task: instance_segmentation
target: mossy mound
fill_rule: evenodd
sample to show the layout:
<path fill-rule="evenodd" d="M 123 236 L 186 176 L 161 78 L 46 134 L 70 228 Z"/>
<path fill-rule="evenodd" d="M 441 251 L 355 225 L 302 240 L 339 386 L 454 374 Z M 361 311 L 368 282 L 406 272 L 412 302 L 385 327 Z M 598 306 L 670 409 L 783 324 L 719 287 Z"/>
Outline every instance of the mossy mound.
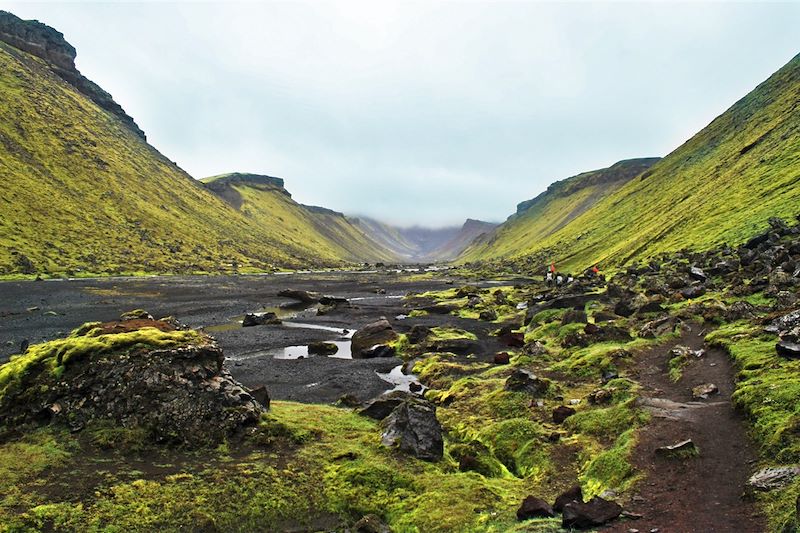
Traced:
<path fill-rule="evenodd" d="M 152 440 L 193 446 L 216 443 L 256 423 L 263 407 L 222 368 L 223 354 L 210 338 L 195 331 L 178 331 L 164 321 L 137 320 L 109 323 L 90 323 L 79 327 L 66 338 L 31 346 L 26 353 L 14 357 L 0 368 L 0 433 L 13 433 L 50 423 L 63 424 L 78 432 L 92 421 L 109 421 L 122 427 L 140 429 Z"/>

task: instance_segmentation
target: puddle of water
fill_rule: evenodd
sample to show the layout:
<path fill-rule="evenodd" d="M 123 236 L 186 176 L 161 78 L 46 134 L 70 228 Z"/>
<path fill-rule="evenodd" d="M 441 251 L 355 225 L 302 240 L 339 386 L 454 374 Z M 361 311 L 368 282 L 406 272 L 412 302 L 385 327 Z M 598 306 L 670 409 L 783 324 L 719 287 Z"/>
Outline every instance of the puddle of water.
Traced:
<path fill-rule="evenodd" d="M 410 387 L 411 383 L 419 383 L 416 376 L 413 374 L 403 374 L 402 369 L 402 365 L 398 365 L 389 372 L 385 373 L 376 372 L 377 376 L 383 380 L 393 385 L 394 385 L 393 391 L 405 391 L 410 392 Z M 422 390 L 424 391 L 424 385 Z"/>
<path fill-rule="evenodd" d="M 374 295 L 376 296 L 358 297 L 351 298 L 348 300 L 352 302 L 355 301 L 375 300 L 392 299 L 402 299 L 405 295 Z"/>

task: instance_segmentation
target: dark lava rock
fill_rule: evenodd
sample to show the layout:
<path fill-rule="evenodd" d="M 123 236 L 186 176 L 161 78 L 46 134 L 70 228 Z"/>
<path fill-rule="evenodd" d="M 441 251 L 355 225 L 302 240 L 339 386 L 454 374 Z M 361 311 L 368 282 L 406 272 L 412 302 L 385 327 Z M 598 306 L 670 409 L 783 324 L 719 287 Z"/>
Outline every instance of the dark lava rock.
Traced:
<path fill-rule="evenodd" d="M 268 409 L 270 405 L 270 398 L 267 387 L 264 385 L 260 385 L 250 390 L 250 394 L 253 398 L 255 400 L 265 408 Z"/>
<path fill-rule="evenodd" d="M 543 355 L 548 353 L 547 349 L 541 342 L 537 341 L 532 341 L 525 344 L 523 348 L 523 352 L 528 355 L 533 356 Z"/>
<path fill-rule="evenodd" d="M 417 393 L 422 391 L 423 390 L 423 386 L 418 382 L 410 382 L 409 385 L 409 390 L 412 392 Z"/>
<path fill-rule="evenodd" d="M 427 342 L 426 347 L 430 352 L 445 353 L 452 353 L 460 355 L 465 355 L 475 353 L 478 348 L 478 343 L 472 339 L 462 338 L 456 338 L 452 339 L 438 339 Z"/>
<path fill-rule="evenodd" d="M 555 514 L 552 507 L 545 500 L 532 496 L 527 496 L 523 501 L 516 513 L 517 520 L 521 521 L 536 518 L 553 517 Z"/>
<path fill-rule="evenodd" d="M 333 296 L 326 296 L 319 297 L 319 303 L 323 305 L 329 306 L 333 306 L 348 305 L 350 301 L 346 298 Z"/>
<path fill-rule="evenodd" d="M 587 397 L 587 401 L 591 404 L 596 405 L 600 405 L 609 403 L 613 398 L 613 391 L 608 389 L 596 389 L 590 393 Z"/>
<path fill-rule="evenodd" d="M 88 353 L 65 360 L 62 374 L 55 374 L 48 368 L 31 368 L 18 383 L 8 387 L 0 399 L 0 421 L 7 427 L 21 428 L 28 424 L 63 423 L 77 432 L 94 420 L 107 420 L 120 427 L 143 428 L 152 440 L 191 447 L 213 445 L 241 434 L 246 428 L 255 426 L 270 401 L 266 391 L 250 391 L 233 379 L 229 372 L 223 368 L 224 353 L 209 337 L 199 337 L 198 343 L 171 348 L 142 347 L 108 353 Z"/>
<path fill-rule="evenodd" d="M 413 396 L 406 392 L 402 391 L 392 391 L 386 393 L 371 401 L 362 409 L 357 413 L 361 415 L 378 420 L 382 420 L 389 416 L 396 407 Z"/>
<path fill-rule="evenodd" d="M 570 309 L 563 315 L 561 324 L 565 325 L 573 323 L 587 323 L 588 319 L 586 313 L 582 310 Z"/>
<path fill-rule="evenodd" d="M 553 510 L 557 512 L 562 512 L 564 508 L 568 503 L 575 502 L 583 503 L 583 497 L 582 490 L 580 485 L 575 485 L 557 497 L 553 506 Z"/>
<path fill-rule="evenodd" d="M 800 343 L 798 343 L 782 340 L 776 344 L 776 351 L 780 356 L 795 359 L 800 357 Z"/>
<path fill-rule="evenodd" d="M 520 369 L 516 369 L 507 379 L 505 383 L 505 390 L 516 392 L 522 392 L 536 396 L 544 396 L 549 390 L 551 384 L 549 380 L 537 377 L 529 371 Z"/>
<path fill-rule="evenodd" d="M 363 517 L 353 525 L 352 530 L 356 533 L 392 533 L 391 528 L 380 519 L 377 515 L 370 514 Z"/>
<path fill-rule="evenodd" d="M 656 313 L 664 311 L 664 309 L 659 301 L 649 301 L 637 309 L 637 313 L 641 314 L 650 313 Z"/>
<path fill-rule="evenodd" d="M 277 295 L 283 297 L 293 299 L 305 303 L 316 303 L 320 301 L 320 296 L 318 293 L 302 290 L 288 289 L 284 289 L 279 291 Z"/>
<path fill-rule="evenodd" d="M 583 308 L 589 301 L 596 300 L 601 300 L 605 299 L 605 295 L 594 293 L 588 293 L 584 294 L 572 295 L 558 297 L 548 301 L 531 306 L 526 310 L 525 325 L 529 324 L 536 315 L 542 311 L 550 309 Z"/>
<path fill-rule="evenodd" d="M 392 346 L 384 344 L 379 344 L 371 347 L 367 349 L 362 350 L 361 353 L 360 358 L 383 358 L 394 357 L 396 354 L 396 349 Z"/>
<path fill-rule="evenodd" d="M 603 525 L 617 518 L 622 513 L 622 507 L 616 503 L 597 496 L 586 503 L 575 501 L 566 504 L 563 509 L 562 522 L 562 527 L 567 528 L 586 529 Z"/>
<path fill-rule="evenodd" d="M 552 414 L 552 419 L 555 424 L 560 424 L 564 422 L 567 418 L 575 414 L 576 410 L 570 407 L 566 406 L 559 406 L 554 408 Z"/>
<path fill-rule="evenodd" d="M 524 332 L 515 332 L 511 331 L 502 334 L 498 336 L 498 341 L 506 346 L 511 347 L 516 347 L 520 348 L 525 345 L 524 336 Z"/>
<path fill-rule="evenodd" d="M 632 316 L 635 310 L 631 302 L 627 300 L 621 300 L 614 306 L 614 313 L 620 316 L 624 317 L 628 317 Z"/>
<path fill-rule="evenodd" d="M 479 315 L 479 319 L 482 320 L 487 321 L 491 321 L 489 322 L 496 320 L 498 316 L 496 312 L 492 309 L 486 309 L 488 310 L 481 311 Z"/>
<path fill-rule="evenodd" d="M 707 276 L 703 270 L 695 266 L 692 266 L 689 271 L 689 277 L 696 281 L 703 282 L 707 281 Z"/>
<path fill-rule="evenodd" d="M 338 347 L 335 343 L 331 342 L 319 341 L 321 342 L 313 342 L 308 345 L 308 353 L 311 355 L 332 355 L 338 353 Z"/>
<path fill-rule="evenodd" d="M 431 314 L 440 314 L 445 315 L 457 310 L 459 306 L 451 304 L 435 304 L 437 305 L 426 306 L 421 308 L 420 310 L 427 312 Z"/>
<path fill-rule="evenodd" d="M 619 317 L 612 313 L 605 311 L 599 311 L 593 314 L 594 321 L 595 323 L 600 322 L 610 322 L 615 320 Z"/>
<path fill-rule="evenodd" d="M 773 320 L 768 326 L 764 328 L 765 332 L 781 335 L 797 327 L 800 327 L 800 310 L 796 310 Z"/>
<path fill-rule="evenodd" d="M 351 352 L 353 358 L 361 358 L 370 357 L 370 351 L 374 346 L 394 341 L 399 338 L 388 321 L 384 319 L 380 319 L 365 326 L 356 331 L 351 340 Z"/>
<path fill-rule="evenodd" d="M 282 322 L 274 312 L 269 312 L 265 313 L 248 313 L 243 317 L 242 326 L 247 327 L 270 324 L 281 324 Z"/>
<path fill-rule="evenodd" d="M 413 344 L 417 344 L 425 340 L 429 336 L 430 332 L 430 327 L 422 325 L 414 325 L 411 329 L 408 335 L 409 342 Z"/>
<path fill-rule="evenodd" d="M 494 364 L 503 365 L 509 364 L 510 360 L 510 356 L 508 352 L 499 352 L 494 355 L 493 360 Z"/>
<path fill-rule="evenodd" d="M 443 456 L 443 443 L 442 428 L 436 416 L 436 407 L 430 402 L 420 399 L 410 399 L 397 406 L 387 418 L 382 422 L 384 430 L 381 437 L 382 444 L 389 447 L 395 446 L 400 450 L 425 461 L 439 461 Z"/>

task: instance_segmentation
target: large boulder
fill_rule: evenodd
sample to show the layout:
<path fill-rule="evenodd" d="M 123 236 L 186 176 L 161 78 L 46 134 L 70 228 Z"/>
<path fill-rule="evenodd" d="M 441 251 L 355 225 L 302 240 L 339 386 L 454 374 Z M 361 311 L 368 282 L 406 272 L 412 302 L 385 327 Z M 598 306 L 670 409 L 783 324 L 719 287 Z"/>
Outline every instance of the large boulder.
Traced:
<path fill-rule="evenodd" d="M 428 461 L 439 461 L 443 456 L 443 441 L 442 428 L 436 416 L 436 407 L 430 402 L 420 399 L 412 399 L 404 402 L 397 406 L 387 418 L 382 423 L 384 430 L 381 437 L 382 444 L 389 447 L 395 447 L 420 459 Z"/>
<path fill-rule="evenodd" d="M 527 496 L 522 502 L 516 513 L 517 519 L 520 521 L 536 518 L 543 518 L 556 516 L 553 509 L 545 500 L 532 496 Z"/>
<path fill-rule="evenodd" d="M 402 391 L 390 391 L 372 400 L 357 413 L 361 415 L 378 420 L 382 420 L 389 416 L 394 410 L 398 406 L 411 398 L 416 398 L 416 396 L 408 392 Z"/>
<path fill-rule="evenodd" d="M 375 356 L 373 348 L 379 345 L 385 345 L 393 341 L 397 340 L 398 336 L 389 322 L 385 319 L 380 319 L 365 326 L 356 331 L 351 340 L 351 353 L 353 358 L 367 358 Z"/>
<path fill-rule="evenodd" d="M 192 447 L 217 444 L 225 439 L 240 435 L 248 426 L 255 426 L 270 400 L 266 390 L 253 393 L 237 382 L 223 367 L 224 354 L 210 337 L 194 331 L 175 331 L 164 322 L 138 320 L 103 324 L 90 324 L 76 330 L 67 338 L 36 346 L 15 361 L 24 371 L 3 376 L 8 379 L 0 392 L 0 426 L 19 429 L 44 423 L 64 424 L 74 431 L 79 431 L 96 421 L 109 421 L 121 427 L 144 429 L 152 440 Z M 134 322 L 139 329 L 129 329 Z"/>
<path fill-rule="evenodd" d="M 246 313 L 242 322 L 242 327 L 249 327 L 270 324 L 281 324 L 282 322 L 274 312 L 268 312 L 264 313 Z"/>
<path fill-rule="evenodd" d="M 563 509 L 562 520 L 562 528 L 586 529 L 601 526 L 617 518 L 622 512 L 622 507 L 616 503 L 597 496 L 586 503 L 575 501 L 566 504 Z"/>
<path fill-rule="evenodd" d="M 792 483 L 800 474 L 800 466 L 796 465 L 782 466 L 764 468 L 753 474 L 748 480 L 747 484 L 750 489 L 761 491 L 770 491 L 776 489 L 782 488 Z"/>

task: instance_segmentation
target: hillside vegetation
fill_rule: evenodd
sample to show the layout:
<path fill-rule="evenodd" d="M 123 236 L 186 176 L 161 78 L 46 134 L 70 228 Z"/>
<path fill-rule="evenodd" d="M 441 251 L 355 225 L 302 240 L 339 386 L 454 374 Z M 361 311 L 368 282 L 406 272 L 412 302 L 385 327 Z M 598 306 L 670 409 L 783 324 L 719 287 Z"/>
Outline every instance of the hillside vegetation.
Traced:
<path fill-rule="evenodd" d="M 486 234 L 464 252 L 463 257 L 468 260 L 480 259 L 488 257 L 507 257 L 529 249 L 536 244 L 565 226 L 571 221 L 594 206 L 598 201 L 614 192 L 626 183 L 652 166 L 659 158 L 643 158 L 621 161 L 607 168 L 587 172 L 553 183 L 543 193 L 532 199 L 518 204 L 516 213 L 494 231 Z"/>
<path fill-rule="evenodd" d="M 202 180 L 209 189 L 246 217 L 250 225 L 257 229 L 258 233 L 280 242 L 291 243 L 309 256 L 318 256 L 329 260 L 366 261 L 391 261 L 396 259 L 395 255 L 370 237 L 341 213 L 321 207 L 301 205 L 293 200 L 290 193 L 283 189 L 283 179 L 252 174 L 232 173 Z"/>
<path fill-rule="evenodd" d="M 554 206 L 542 212 L 529 210 L 521 216 L 510 220 L 498 231 L 494 240 L 469 250 L 460 258 L 465 261 L 504 258 L 513 258 L 518 265 L 524 262 L 536 268 L 554 259 L 564 270 L 584 268 L 598 262 L 606 266 L 621 265 L 631 261 L 684 248 L 706 249 L 722 243 L 736 244 L 765 227 L 769 216 L 790 217 L 797 213 L 800 202 L 800 117 L 800 55 L 796 57 L 688 141 L 651 168 L 561 227 L 552 217 L 552 212 L 566 213 L 583 200 L 577 195 L 560 199 L 565 207 Z"/>
<path fill-rule="evenodd" d="M 346 261 L 388 257 L 375 242 L 365 247 L 364 236 L 339 216 L 307 213 L 285 193 L 258 194 L 251 188 L 244 191 L 247 212 L 241 212 L 213 194 L 153 148 L 132 125 L 96 103 L 57 74 L 58 69 L 48 61 L 0 41 L 0 190 L 0 276 L 31 275 L 69 275 L 270 270 L 281 267 L 305 267 L 341 264 Z M 330 241 L 332 237 L 351 244 L 342 248 Z M 54 30 L 47 38 L 62 38 Z"/>

